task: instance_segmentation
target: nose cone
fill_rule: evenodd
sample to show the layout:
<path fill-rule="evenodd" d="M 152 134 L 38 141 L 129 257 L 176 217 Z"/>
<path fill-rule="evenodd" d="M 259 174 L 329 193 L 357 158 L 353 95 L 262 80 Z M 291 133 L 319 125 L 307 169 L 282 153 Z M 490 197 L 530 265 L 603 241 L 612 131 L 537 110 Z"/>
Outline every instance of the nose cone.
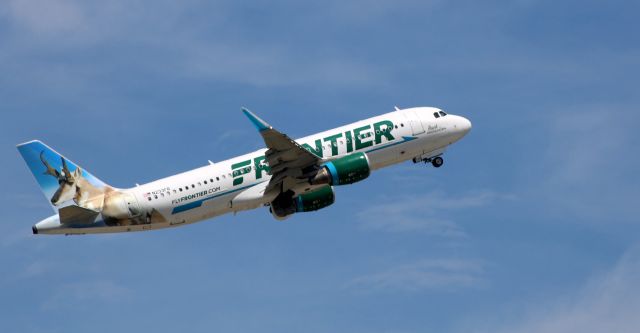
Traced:
<path fill-rule="evenodd" d="M 459 140 L 465 136 L 470 130 L 472 126 L 471 122 L 467 119 L 461 116 L 452 116 L 453 128 L 452 135 L 455 141 Z"/>
<path fill-rule="evenodd" d="M 466 118 L 462 117 L 460 117 L 459 123 L 461 124 L 457 126 L 459 127 L 459 128 L 463 133 L 463 135 L 465 135 L 471 130 L 472 126 L 471 122 Z"/>

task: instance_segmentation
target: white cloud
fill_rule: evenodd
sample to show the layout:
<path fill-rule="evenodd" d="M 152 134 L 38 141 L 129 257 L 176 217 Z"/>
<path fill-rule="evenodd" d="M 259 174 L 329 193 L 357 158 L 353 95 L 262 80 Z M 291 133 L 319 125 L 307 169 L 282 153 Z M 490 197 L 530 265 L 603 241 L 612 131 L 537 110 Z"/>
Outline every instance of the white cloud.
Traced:
<path fill-rule="evenodd" d="M 362 229 L 396 232 L 421 230 L 432 234 L 453 237 L 465 237 L 464 230 L 449 218 L 452 211 L 486 206 L 497 200 L 513 199 L 512 197 L 498 194 L 491 191 L 481 191 L 456 197 L 446 196 L 442 193 L 436 192 L 418 196 L 395 197 L 393 201 L 382 198 L 372 203 L 367 203 L 367 207 L 358 214 Z"/>
<path fill-rule="evenodd" d="M 555 333 L 559 332 L 568 333 L 600 333 L 604 332 L 633 333 L 637 332 L 640 327 L 640 295 L 640 251 L 636 248 L 631 250 L 622 258 L 614 269 L 605 275 L 592 279 L 577 295 L 556 300 L 552 302 L 532 305 L 529 315 L 523 320 L 498 329 L 494 328 L 473 331 L 522 333 Z"/>
<path fill-rule="evenodd" d="M 471 260 L 449 259 L 425 259 L 415 263 L 398 266 L 379 273 L 362 276 L 354 279 L 348 284 L 349 288 L 366 291 L 400 291 L 407 292 L 430 291 L 454 291 L 466 288 L 476 288 L 485 284 L 484 276 L 484 265 L 481 261 Z"/>

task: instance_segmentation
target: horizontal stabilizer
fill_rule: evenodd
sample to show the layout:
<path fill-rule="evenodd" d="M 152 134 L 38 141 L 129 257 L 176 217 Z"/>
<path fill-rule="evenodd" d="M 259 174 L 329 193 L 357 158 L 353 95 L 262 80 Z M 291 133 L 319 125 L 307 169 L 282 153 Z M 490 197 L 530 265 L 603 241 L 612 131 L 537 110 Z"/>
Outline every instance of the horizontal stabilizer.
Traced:
<path fill-rule="evenodd" d="M 70 206 L 64 207 L 58 210 L 59 215 L 60 223 L 68 225 L 74 225 L 91 224 L 95 222 L 99 214 L 100 213 L 93 210 L 80 207 L 78 206 L 72 205 Z"/>

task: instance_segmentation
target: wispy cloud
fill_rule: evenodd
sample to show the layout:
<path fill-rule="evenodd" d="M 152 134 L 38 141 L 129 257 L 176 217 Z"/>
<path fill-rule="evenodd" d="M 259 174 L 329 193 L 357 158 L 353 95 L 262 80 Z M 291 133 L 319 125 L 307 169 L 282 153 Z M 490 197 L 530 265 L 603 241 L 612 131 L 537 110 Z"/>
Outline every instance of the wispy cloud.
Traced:
<path fill-rule="evenodd" d="M 637 159 L 624 157 L 631 153 L 627 148 L 639 144 L 634 124 L 640 120 L 636 110 L 614 105 L 602 105 L 576 108 L 551 112 L 548 123 L 548 145 L 541 161 L 541 168 L 538 177 L 542 180 L 536 180 L 530 187 L 549 208 L 562 213 L 590 220 L 604 220 L 608 222 L 614 217 L 633 216 L 639 213 L 636 199 L 640 193 L 639 188 L 640 183 L 636 174 L 640 165 Z"/>
<path fill-rule="evenodd" d="M 42 304 L 43 309 L 58 309 L 72 305 L 77 306 L 84 303 L 115 303 L 127 300 L 133 295 L 133 291 L 128 288 L 109 280 L 96 280 L 94 281 L 84 281 L 62 285 L 55 288 L 51 297 Z"/>
<path fill-rule="evenodd" d="M 153 6 L 131 1 L 116 1 L 92 3 L 74 0 L 10 0 L 9 6 L 0 12 L 15 29 L 15 38 L 8 40 L 0 54 L 5 63 L 19 66 L 21 75 L 32 73 L 34 78 L 51 78 L 52 82 L 64 82 L 71 79 L 79 81 L 74 87 L 82 87 L 84 82 L 100 81 L 99 77 L 121 69 L 134 63 L 138 69 L 159 75 L 181 78 L 216 80 L 262 86 L 271 86 L 312 83 L 329 83 L 341 86 L 356 84 L 360 86 L 384 82 L 379 70 L 336 49 L 324 52 L 313 52 L 313 47 L 276 40 L 266 43 L 246 38 L 244 25 L 229 21 L 223 14 L 228 10 L 229 5 L 225 0 L 205 5 L 211 13 L 202 23 L 192 10 L 195 4 L 191 1 L 176 3 L 172 1 L 154 2 Z M 107 46 L 113 43 L 122 44 L 123 48 L 115 55 L 92 57 L 93 65 L 97 62 L 106 66 L 84 65 L 82 61 L 71 63 L 41 64 L 37 59 L 25 58 L 24 53 L 29 54 L 40 48 L 48 52 L 58 50 L 64 54 L 70 50 L 91 50 L 97 47 Z M 237 31 L 234 35 L 219 33 L 221 23 L 225 25 L 225 29 Z M 154 29 L 139 29 L 144 24 L 152 24 Z M 142 52 L 136 47 L 130 49 L 133 45 L 145 47 Z M 117 61 L 127 54 L 123 64 Z M 201 29 L 192 29 L 195 24 Z M 199 9 L 204 4 L 197 3 Z"/>
<path fill-rule="evenodd" d="M 65 33 L 84 30 L 86 23 L 86 15 L 78 2 L 69 0 L 8 0 L 5 15 L 9 16 L 15 24 L 35 34 L 50 34 Z"/>
<path fill-rule="evenodd" d="M 191 78 L 211 78 L 260 86 L 303 84 L 312 82 L 319 83 L 333 83 L 341 86 L 354 84 L 363 85 L 369 85 L 382 80 L 379 72 L 361 62 L 339 55 L 318 57 L 314 54 L 307 57 L 301 57 L 297 55 L 295 49 L 285 45 L 262 45 L 254 43 L 245 44 L 237 42 L 218 41 L 214 44 L 201 40 L 192 40 L 182 45 L 176 59 L 176 72 Z"/>
<path fill-rule="evenodd" d="M 23 244 L 27 240 L 31 237 L 33 237 L 30 226 L 29 225 L 21 226 L 15 224 L 10 226 L 4 225 L 2 233 L 0 236 L 0 247 L 7 248 L 12 247 Z"/>
<path fill-rule="evenodd" d="M 372 2 L 364 0 L 357 0 L 353 1 L 325 1 L 327 14 L 328 14 L 350 24 L 361 24 L 374 22 L 392 13 L 400 13 L 415 10 L 419 10 L 423 15 L 427 15 L 425 11 L 430 11 L 437 8 L 444 1 L 440 0 L 383 0 Z"/>
<path fill-rule="evenodd" d="M 491 204 L 497 200 L 511 199 L 513 196 L 502 195 L 492 191 L 485 190 L 458 196 L 449 196 L 439 192 L 429 193 L 425 195 L 397 197 L 392 200 L 381 198 L 373 202 L 366 203 L 368 207 L 357 214 L 362 228 L 368 230 L 376 230 L 393 232 L 412 231 L 418 230 L 437 235 L 453 237 L 464 237 L 465 233 L 462 228 L 451 219 L 451 213 L 457 210 L 481 207 Z"/>
<path fill-rule="evenodd" d="M 479 287 L 487 283 L 484 278 L 484 263 L 477 260 L 445 259 L 426 259 L 413 263 L 394 267 L 385 271 L 355 278 L 347 286 L 352 289 L 370 292 L 375 291 L 400 291 L 407 292 L 430 291 L 455 291 L 461 289 Z"/>
<path fill-rule="evenodd" d="M 475 324 L 473 331 L 482 332 L 541 333 L 573 332 L 588 333 L 615 332 L 620 333 L 631 332 L 637 332 L 640 325 L 640 287 L 638 283 L 640 279 L 640 252 L 637 247 L 627 253 L 611 271 L 592 280 L 575 295 L 571 296 L 565 296 L 547 303 L 541 303 L 532 304 L 529 315 L 523 320 L 511 324 L 507 327 L 493 328 L 478 330 Z"/>
<path fill-rule="evenodd" d="M 20 277 L 25 278 L 31 278 L 38 277 L 54 269 L 57 264 L 51 261 L 47 261 L 37 260 L 27 265 L 24 269 Z"/>

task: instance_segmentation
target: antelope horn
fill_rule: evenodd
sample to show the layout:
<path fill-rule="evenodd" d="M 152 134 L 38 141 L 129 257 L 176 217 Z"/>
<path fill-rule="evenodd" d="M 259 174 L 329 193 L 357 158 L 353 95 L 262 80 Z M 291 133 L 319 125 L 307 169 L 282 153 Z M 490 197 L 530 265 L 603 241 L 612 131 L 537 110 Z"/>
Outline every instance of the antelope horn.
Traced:
<path fill-rule="evenodd" d="M 69 182 L 73 181 L 73 176 L 69 170 L 65 159 L 63 158 L 61 158 L 62 164 L 62 169 L 65 175 L 66 180 Z"/>
<path fill-rule="evenodd" d="M 61 176 L 60 172 L 51 166 L 47 161 L 44 156 L 44 152 L 43 150 L 40 154 L 40 158 L 42 162 L 47 169 L 44 173 L 45 175 L 49 175 L 54 177 L 59 180 L 61 177 Z"/>

